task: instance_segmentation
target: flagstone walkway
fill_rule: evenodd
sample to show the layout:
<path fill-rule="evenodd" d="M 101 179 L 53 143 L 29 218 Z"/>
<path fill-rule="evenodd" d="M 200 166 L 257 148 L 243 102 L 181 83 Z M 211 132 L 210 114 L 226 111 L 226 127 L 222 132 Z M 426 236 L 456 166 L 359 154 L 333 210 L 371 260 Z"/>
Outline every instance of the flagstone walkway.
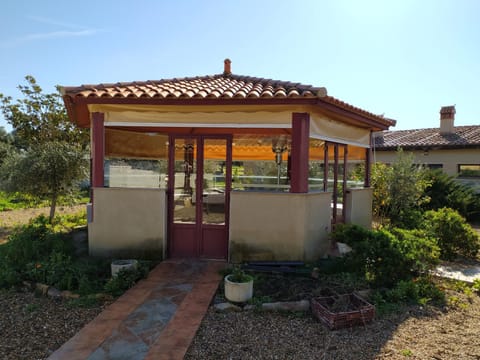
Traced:
<path fill-rule="evenodd" d="M 149 274 L 148 278 L 141 281 L 114 302 L 66 343 L 49 357 L 50 360 L 78 359 L 99 360 L 134 360 L 183 359 L 186 352 L 206 312 L 221 279 L 218 271 L 225 267 L 225 262 L 213 262 L 189 260 L 168 260 L 162 262 Z"/>
<path fill-rule="evenodd" d="M 476 264 L 472 264 L 452 263 L 444 262 L 435 269 L 434 274 L 438 276 L 453 279 L 462 281 L 472 283 L 477 279 L 480 279 L 480 263 Z"/>

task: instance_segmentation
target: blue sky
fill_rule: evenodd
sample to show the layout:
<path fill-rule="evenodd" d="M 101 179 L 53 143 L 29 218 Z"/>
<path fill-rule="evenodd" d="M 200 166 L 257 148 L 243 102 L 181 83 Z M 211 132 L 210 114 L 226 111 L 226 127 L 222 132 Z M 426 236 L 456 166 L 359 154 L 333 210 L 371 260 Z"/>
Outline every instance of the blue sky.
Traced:
<path fill-rule="evenodd" d="M 456 104 L 456 125 L 480 125 L 480 0 L 338 0 L 286 1 L 278 0 L 166 1 L 142 0 L 132 1 L 112 0 L 71 2 L 51 0 L 1 0 L 0 7 L 0 93 L 17 98 L 21 96 L 15 88 L 24 81 L 25 75 L 33 75 L 45 92 L 53 92 L 55 85 L 73 85 L 152 80 L 167 78 L 215 74 L 223 72 L 223 59 L 231 58 L 233 73 L 302 83 L 326 87 L 329 94 L 353 105 L 398 120 L 397 129 L 435 127 L 439 125 L 440 106 Z M 0 126 L 11 129 L 0 114 Z"/>

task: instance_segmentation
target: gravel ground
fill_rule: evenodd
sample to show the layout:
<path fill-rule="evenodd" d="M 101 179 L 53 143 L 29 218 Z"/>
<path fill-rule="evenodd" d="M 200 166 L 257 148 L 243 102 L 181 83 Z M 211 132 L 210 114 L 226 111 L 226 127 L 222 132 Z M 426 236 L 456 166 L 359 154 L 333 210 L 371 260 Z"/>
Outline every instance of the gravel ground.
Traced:
<path fill-rule="evenodd" d="M 477 299 L 467 310 L 451 311 L 446 314 L 435 312 L 426 312 L 417 308 L 412 308 L 402 313 L 379 319 L 364 327 L 333 331 L 329 330 L 309 314 L 302 317 L 296 317 L 292 315 L 273 313 L 241 312 L 219 313 L 210 308 L 189 350 L 185 359 L 353 359 L 453 359 L 480 359 L 480 341 L 479 337 L 480 311 L 480 303 Z"/>
<path fill-rule="evenodd" d="M 301 315 L 251 311 L 223 313 L 215 312 L 212 307 L 207 313 L 185 359 L 367 359 L 418 359 L 467 360 L 480 359 L 480 296 L 474 295 L 469 297 L 459 293 L 449 293 L 449 297 L 458 299 L 457 306 L 444 310 L 416 307 L 409 307 L 395 314 L 380 318 L 365 327 L 334 331 L 330 331 L 309 314 Z M 37 296 L 33 293 L 24 291 L 16 292 L 0 290 L 0 354 L 1 360 L 20 359 L 45 359 L 103 310 L 101 306 L 90 308 L 69 307 L 63 302 Z M 0 233 L 8 231 L 14 223 L 22 222 L 41 213 L 48 213 L 48 209 L 29 209 L 12 212 L 0 212 Z M 288 301 L 308 297 L 309 280 L 297 281 L 289 291 Z M 63 212 L 75 212 L 85 206 L 65 208 Z M 271 292 L 279 290 L 276 283 Z"/>
<path fill-rule="evenodd" d="M 22 359 L 27 360 L 44 359 L 79 331 L 84 326 L 103 310 L 101 306 L 90 308 L 71 307 L 61 300 L 56 301 L 42 296 L 38 297 L 30 291 L 10 291 L 0 290 L 0 297 L 0 348 L 1 360 L 7 360 Z"/>
<path fill-rule="evenodd" d="M 4 360 L 17 359 L 31 360 L 44 359 L 74 335 L 86 324 L 94 318 L 104 308 L 100 305 L 90 308 L 71 307 L 61 300 L 56 301 L 25 290 L 13 291 L 0 290 L 0 359 Z M 0 244 L 5 241 L 7 236 L 15 225 L 26 223 L 30 219 L 41 214 L 48 215 L 50 208 L 40 208 L 36 209 L 25 209 L 0 212 Z M 76 213 L 85 208 L 85 204 L 71 207 L 59 207 L 57 210 L 59 214 Z"/>
<path fill-rule="evenodd" d="M 480 297 L 476 294 L 468 296 L 459 292 L 448 292 L 447 299 L 456 302 L 456 306 L 446 307 L 442 309 L 417 306 L 407 307 L 387 316 L 377 317 L 371 324 L 349 329 L 330 331 L 309 313 L 303 315 L 282 313 L 269 313 L 257 311 L 227 312 L 217 312 L 211 307 L 207 313 L 189 349 L 185 359 L 243 359 L 350 359 L 354 360 L 371 359 L 418 359 L 467 360 L 480 359 Z"/>

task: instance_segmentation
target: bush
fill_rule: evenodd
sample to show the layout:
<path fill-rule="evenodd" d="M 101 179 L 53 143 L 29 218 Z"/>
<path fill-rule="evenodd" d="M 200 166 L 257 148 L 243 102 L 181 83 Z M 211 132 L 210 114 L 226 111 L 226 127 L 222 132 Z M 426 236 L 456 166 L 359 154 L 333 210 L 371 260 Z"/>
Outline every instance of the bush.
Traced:
<path fill-rule="evenodd" d="M 379 217 L 382 223 L 386 223 L 390 222 L 393 226 L 412 229 L 418 227 L 421 216 L 419 216 L 422 204 L 429 201 L 428 197 L 425 193 L 425 189 L 431 184 L 426 177 L 426 172 L 424 168 L 414 164 L 414 157 L 412 153 L 404 153 L 400 148 L 397 152 L 395 161 L 389 166 L 377 162 L 372 169 L 373 207 L 374 214 Z"/>
<path fill-rule="evenodd" d="M 6 244 L 0 246 L 0 287 L 8 288 L 16 285 L 25 280 L 44 283 L 60 290 L 67 290 L 74 291 L 81 295 L 87 295 L 85 302 L 81 300 L 82 305 L 91 304 L 88 295 L 104 291 L 116 296 L 120 295 L 126 290 L 131 287 L 141 278 L 147 275 L 151 267 L 151 261 L 139 261 L 138 270 L 131 272 L 120 272 L 118 277 L 110 279 L 110 261 L 106 259 L 75 258 L 72 246 L 65 233 L 69 231 L 80 222 L 83 221 L 83 216 L 71 216 L 57 217 L 50 225 L 47 218 L 43 216 L 34 219 L 28 224 L 16 228 Z"/>
<path fill-rule="evenodd" d="M 424 204 L 423 207 L 426 210 L 437 210 L 444 207 L 451 208 L 457 211 L 470 222 L 480 218 L 480 195 L 475 193 L 473 189 L 469 186 L 461 183 L 452 176 L 446 174 L 440 170 L 430 170 L 427 174 L 429 181 L 431 184 L 426 190 L 426 194 L 430 197 L 430 202 Z"/>
<path fill-rule="evenodd" d="M 150 268 L 151 264 L 149 261 L 140 261 L 138 265 L 137 269 L 121 269 L 117 275 L 108 280 L 104 287 L 105 292 L 114 296 L 119 296 L 134 285 L 139 279 L 146 277 Z"/>
<path fill-rule="evenodd" d="M 23 280 L 29 278 L 28 274 L 32 269 L 33 264 L 37 264 L 47 260 L 52 252 L 62 253 L 67 255 L 71 254 L 72 248 L 64 239 L 63 235 L 58 233 L 54 233 L 48 223 L 48 218 L 41 216 L 32 220 L 29 224 L 17 227 L 9 237 L 9 241 L 5 244 L 0 246 L 0 287 L 8 287 L 19 283 Z"/>
<path fill-rule="evenodd" d="M 396 228 L 391 230 L 392 234 L 396 237 L 400 250 L 409 266 L 411 271 L 414 275 L 425 274 L 431 270 L 439 263 L 440 249 L 435 238 L 428 235 L 425 231 L 419 230 L 408 230 Z"/>
<path fill-rule="evenodd" d="M 398 282 L 423 273 L 434 266 L 438 260 L 439 250 L 434 240 L 418 230 L 406 230 L 394 229 L 390 232 L 384 229 L 372 231 L 355 225 L 338 226 L 332 235 L 334 240 L 347 243 L 353 250 L 343 260 L 346 270 L 362 272 L 368 281 L 375 286 L 392 286 Z"/>
<path fill-rule="evenodd" d="M 447 260 L 453 260 L 458 256 L 475 257 L 480 249 L 480 241 L 477 234 L 461 215 L 455 210 L 448 208 L 444 208 L 437 210 L 433 210 L 427 211 L 424 215 L 424 224 L 427 231 L 432 237 L 436 238 L 440 249 L 440 258 Z"/>
<path fill-rule="evenodd" d="M 98 259 L 74 259 L 72 244 L 65 233 L 78 223 L 78 219 L 75 215 L 57 219 L 50 225 L 46 217 L 41 216 L 31 220 L 29 224 L 17 227 L 10 236 L 8 242 L 0 246 L 0 287 L 8 288 L 19 284 L 25 280 L 44 283 L 62 290 L 78 291 L 81 295 L 102 291 L 105 283 L 110 275 L 109 261 Z"/>
<path fill-rule="evenodd" d="M 430 304 L 440 306 L 446 303 L 445 293 L 441 290 L 428 278 L 422 276 L 422 278 L 399 281 L 393 289 L 384 289 L 376 291 L 373 295 L 372 299 L 376 306 L 378 313 L 384 313 L 396 309 L 402 304 L 421 305 Z"/>

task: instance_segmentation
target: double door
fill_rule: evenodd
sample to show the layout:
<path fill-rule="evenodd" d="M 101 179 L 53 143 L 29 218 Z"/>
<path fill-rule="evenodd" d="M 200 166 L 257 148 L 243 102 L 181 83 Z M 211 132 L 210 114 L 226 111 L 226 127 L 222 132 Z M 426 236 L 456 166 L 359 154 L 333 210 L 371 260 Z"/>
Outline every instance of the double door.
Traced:
<path fill-rule="evenodd" d="M 216 259 L 226 259 L 228 252 L 228 235 L 229 205 L 231 186 L 231 137 L 225 136 L 170 136 L 170 141 L 168 194 L 169 214 L 169 238 L 168 251 L 170 257 L 188 257 Z"/>

